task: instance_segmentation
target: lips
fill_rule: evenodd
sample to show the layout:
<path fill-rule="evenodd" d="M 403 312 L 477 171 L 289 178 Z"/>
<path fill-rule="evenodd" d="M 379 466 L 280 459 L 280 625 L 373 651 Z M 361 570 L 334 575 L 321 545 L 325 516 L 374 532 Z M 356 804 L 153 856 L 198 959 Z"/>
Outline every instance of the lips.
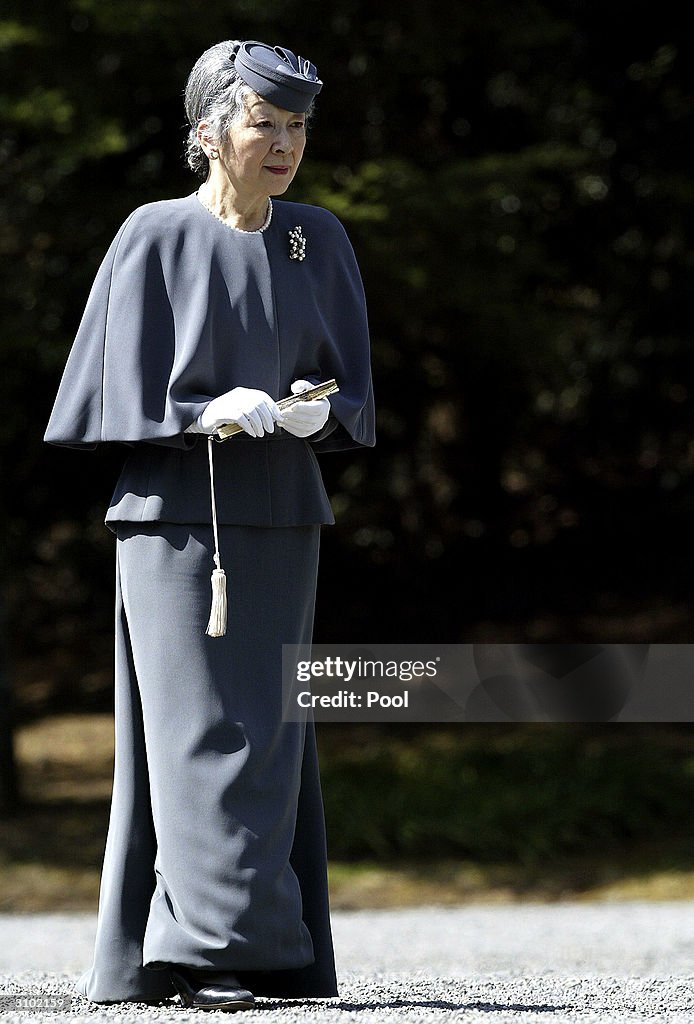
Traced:
<path fill-rule="evenodd" d="M 290 168 L 287 166 L 266 166 L 266 169 L 272 173 L 278 175 L 285 175 L 289 173 Z"/>

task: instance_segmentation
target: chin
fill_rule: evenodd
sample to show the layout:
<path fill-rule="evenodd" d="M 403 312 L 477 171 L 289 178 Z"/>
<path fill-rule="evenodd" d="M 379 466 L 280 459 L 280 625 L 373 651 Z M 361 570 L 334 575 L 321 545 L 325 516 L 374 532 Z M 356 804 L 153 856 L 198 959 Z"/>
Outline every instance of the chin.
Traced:
<path fill-rule="evenodd" d="M 292 179 L 286 181 L 278 181 L 276 185 L 272 189 L 269 194 L 276 197 L 284 194 L 288 189 L 291 183 Z"/>

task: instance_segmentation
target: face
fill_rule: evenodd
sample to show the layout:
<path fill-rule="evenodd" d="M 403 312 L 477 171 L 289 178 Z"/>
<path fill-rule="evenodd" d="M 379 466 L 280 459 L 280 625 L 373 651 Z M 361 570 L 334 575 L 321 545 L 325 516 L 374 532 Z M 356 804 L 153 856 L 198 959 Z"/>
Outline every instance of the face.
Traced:
<path fill-rule="evenodd" d="M 219 150 L 219 163 L 234 187 L 239 193 L 251 196 L 275 196 L 283 194 L 293 180 L 302 158 L 306 141 L 305 114 L 293 113 L 276 106 L 253 93 L 247 100 L 245 113 L 229 129 L 228 137 Z"/>

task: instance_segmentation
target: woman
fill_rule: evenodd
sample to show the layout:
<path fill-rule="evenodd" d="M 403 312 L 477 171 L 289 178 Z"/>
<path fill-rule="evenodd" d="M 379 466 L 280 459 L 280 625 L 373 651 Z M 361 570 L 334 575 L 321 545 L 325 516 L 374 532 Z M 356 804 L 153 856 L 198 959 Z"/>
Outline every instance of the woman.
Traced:
<path fill-rule="evenodd" d="M 359 270 L 343 227 L 327 210 L 279 201 L 294 178 L 304 152 L 306 118 L 322 85 L 313 64 L 280 47 L 227 41 L 211 47 L 197 61 L 186 84 L 189 165 L 205 179 L 198 191 L 184 198 L 139 206 L 118 231 L 95 280 L 60 386 L 45 437 L 50 443 L 86 447 L 121 441 L 131 447 L 105 519 L 117 536 L 115 707 L 116 746 L 111 815 L 102 875 L 94 964 L 78 981 L 78 990 L 95 1002 L 158 1000 L 178 993 L 186 1006 L 235 1009 L 253 1006 L 253 993 L 293 997 L 337 994 L 327 898 L 325 836 L 313 724 L 282 721 L 282 644 L 311 642 L 320 527 L 334 521 L 315 453 L 374 444 L 374 412 L 366 312 Z M 210 629 L 210 572 L 220 557 L 229 581 L 227 628 Z M 340 390 L 329 398 L 299 402 L 283 413 L 277 400 L 333 377 Z M 238 423 L 243 433 L 217 444 L 204 439 L 226 423 Z"/>

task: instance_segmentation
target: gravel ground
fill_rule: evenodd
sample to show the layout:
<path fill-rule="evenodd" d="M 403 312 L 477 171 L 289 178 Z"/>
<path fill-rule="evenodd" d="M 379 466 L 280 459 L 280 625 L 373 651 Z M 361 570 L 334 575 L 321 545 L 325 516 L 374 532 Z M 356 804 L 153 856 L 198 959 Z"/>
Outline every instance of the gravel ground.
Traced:
<path fill-rule="evenodd" d="M 663 902 L 521 904 L 333 913 L 333 924 L 341 994 L 338 999 L 295 1001 L 258 1000 L 258 1008 L 242 1015 L 267 1022 L 322 1024 L 451 1021 L 503 1024 L 510 1022 L 595 1022 L 600 1024 L 654 1021 L 694 1024 L 694 901 Z M 91 915 L 53 914 L 45 915 L 0 915 L 0 1023 L 45 1020 L 52 1024 L 106 1019 L 118 1024 L 140 1024 L 229 1019 L 223 1012 L 187 1011 L 175 1000 L 154 1007 L 141 1004 L 94 1005 L 72 991 L 72 983 L 90 961 L 96 921 Z M 49 1012 L 40 1009 L 18 1010 L 14 995 L 34 1006 L 41 998 L 52 997 L 63 1008 Z"/>

